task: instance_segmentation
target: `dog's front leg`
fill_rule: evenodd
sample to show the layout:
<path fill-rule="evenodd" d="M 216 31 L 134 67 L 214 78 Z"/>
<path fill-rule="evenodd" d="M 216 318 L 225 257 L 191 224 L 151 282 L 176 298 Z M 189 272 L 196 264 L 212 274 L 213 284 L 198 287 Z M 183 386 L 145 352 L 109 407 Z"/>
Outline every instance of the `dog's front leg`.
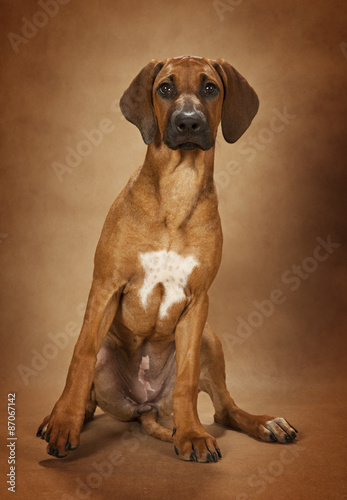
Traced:
<path fill-rule="evenodd" d="M 176 381 L 173 393 L 174 425 L 174 444 L 176 453 L 181 459 L 186 460 L 204 462 L 216 462 L 221 455 L 215 439 L 207 433 L 200 422 L 197 411 L 198 386 L 200 371 L 200 350 L 202 334 L 206 322 L 208 309 L 208 297 L 206 293 L 192 300 L 180 319 L 175 332 L 176 354 Z"/>
<path fill-rule="evenodd" d="M 115 315 L 118 305 L 121 292 L 121 288 L 115 289 L 114 284 L 106 284 L 101 280 L 94 279 L 92 284 L 82 328 L 74 350 L 68 373 L 65 387 L 61 396 L 55 405 L 50 415 L 45 418 L 38 430 L 37 435 L 43 438 L 48 442 L 47 451 L 50 455 L 61 457 L 65 456 L 69 450 L 77 448 L 79 444 L 79 437 L 85 416 L 85 410 L 93 381 L 97 353 L 107 333 Z"/>

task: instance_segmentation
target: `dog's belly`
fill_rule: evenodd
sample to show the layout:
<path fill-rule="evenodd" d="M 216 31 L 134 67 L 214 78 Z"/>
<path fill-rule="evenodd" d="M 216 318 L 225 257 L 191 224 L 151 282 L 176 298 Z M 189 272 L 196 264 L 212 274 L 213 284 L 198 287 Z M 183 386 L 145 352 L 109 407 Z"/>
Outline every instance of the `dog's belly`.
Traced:
<path fill-rule="evenodd" d="M 172 413 L 172 392 L 176 376 L 175 349 L 174 337 L 176 324 L 189 301 L 188 290 L 188 280 L 194 268 L 198 266 L 198 262 L 193 255 L 180 255 L 174 251 L 161 250 L 151 252 L 139 253 L 136 271 L 129 281 L 121 297 L 117 313 L 109 333 L 98 354 L 94 382 L 97 403 L 104 410 L 121 420 L 131 420 L 148 411 L 156 411 L 161 415 Z"/>
<path fill-rule="evenodd" d="M 172 410 L 171 396 L 175 381 L 176 375 L 175 347 L 173 343 L 160 350 L 146 341 L 136 353 L 129 353 L 127 349 L 119 346 L 112 336 L 108 336 L 98 353 L 95 371 L 94 385 L 96 396 L 96 400 L 101 409 L 124 421 L 135 419 L 142 413 L 150 411 L 157 411 L 159 415 L 170 414 Z"/>

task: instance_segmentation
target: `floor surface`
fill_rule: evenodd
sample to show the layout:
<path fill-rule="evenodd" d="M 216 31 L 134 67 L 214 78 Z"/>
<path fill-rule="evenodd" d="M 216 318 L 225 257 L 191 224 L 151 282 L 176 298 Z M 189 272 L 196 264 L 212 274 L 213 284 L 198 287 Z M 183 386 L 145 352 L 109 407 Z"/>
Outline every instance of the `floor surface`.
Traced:
<path fill-rule="evenodd" d="M 80 448 L 64 459 L 53 458 L 45 453 L 45 443 L 34 435 L 39 418 L 42 414 L 42 404 L 35 403 L 36 395 L 19 395 L 17 406 L 16 451 L 17 455 L 16 492 L 12 498 L 64 500 L 95 498 L 100 499 L 115 498 L 120 499 L 185 500 L 193 497 L 202 500 L 217 498 L 224 500 L 238 500 L 257 499 L 272 500 L 347 499 L 346 468 L 346 449 L 343 430 L 345 423 L 346 407 L 345 402 L 319 390 L 301 391 L 284 394 L 274 388 L 266 396 L 250 391 L 244 398 L 244 406 L 252 400 L 254 405 L 287 417 L 299 431 L 296 443 L 284 445 L 263 443 L 237 432 L 230 431 L 212 422 L 212 409 L 208 397 L 204 394 L 199 401 L 200 416 L 208 431 L 216 437 L 224 458 L 217 463 L 201 464 L 180 461 L 174 453 L 173 446 L 150 437 L 142 431 L 137 423 L 128 424 L 116 422 L 113 418 L 98 411 L 95 419 L 86 426 L 82 434 Z M 1 456 L 2 474 L 4 479 L 4 462 Z M 2 455 L 5 445 L 3 440 Z"/>

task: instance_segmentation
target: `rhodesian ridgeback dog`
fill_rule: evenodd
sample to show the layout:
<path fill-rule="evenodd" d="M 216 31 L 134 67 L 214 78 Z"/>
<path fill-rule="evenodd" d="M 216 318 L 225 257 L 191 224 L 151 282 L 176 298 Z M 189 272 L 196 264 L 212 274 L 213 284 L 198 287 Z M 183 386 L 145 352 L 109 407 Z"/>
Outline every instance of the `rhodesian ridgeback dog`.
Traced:
<path fill-rule="evenodd" d="M 206 321 L 208 310 L 208 290 L 218 271 L 222 253 L 222 232 L 216 192 L 213 180 L 215 142 L 219 123 L 226 141 L 233 144 L 247 130 L 258 109 L 258 97 L 246 80 L 226 61 L 186 56 L 159 61 L 153 60 L 141 70 L 121 98 L 120 106 L 125 118 L 138 127 L 148 148 L 143 166 L 137 170 L 110 209 L 96 250 L 94 273 L 82 329 L 74 350 L 64 390 L 49 416 L 44 419 L 36 434 L 48 442 L 47 453 L 60 458 L 79 446 L 79 436 L 85 420 L 91 418 L 97 406 L 122 421 L 138 420 L 150 435 L 173 443 L 177 455 L 183 460 L 203 462 L 217 462 L 222 456 L 216 441 L 200 423 L 197 408 L 198 393 L 205 390 L 214 404 L 216 422 L 265 441 L 290 442 L 296 438 L 296 431 L 285 419 L 262 415 L 251 415 L 237 407 L 226 387 L 225 364 L 221 343 Z M 159 418 L 173 413 L 173 430 L 160 425 Z"/>

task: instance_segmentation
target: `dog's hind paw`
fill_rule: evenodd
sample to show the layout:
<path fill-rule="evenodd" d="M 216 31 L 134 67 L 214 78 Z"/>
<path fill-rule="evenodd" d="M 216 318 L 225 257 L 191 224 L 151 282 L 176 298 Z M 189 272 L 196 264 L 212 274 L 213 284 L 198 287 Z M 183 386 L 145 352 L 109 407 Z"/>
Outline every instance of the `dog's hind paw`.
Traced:
<path fill-rule="evenodd" d="M 296 439 L 298 431 L 293 427 L 283 418 L 278 417 L 267 421 L 260 426 L 260 438 L 266 441 L 271 442 L 288 443 L 293 441 Z"/>

